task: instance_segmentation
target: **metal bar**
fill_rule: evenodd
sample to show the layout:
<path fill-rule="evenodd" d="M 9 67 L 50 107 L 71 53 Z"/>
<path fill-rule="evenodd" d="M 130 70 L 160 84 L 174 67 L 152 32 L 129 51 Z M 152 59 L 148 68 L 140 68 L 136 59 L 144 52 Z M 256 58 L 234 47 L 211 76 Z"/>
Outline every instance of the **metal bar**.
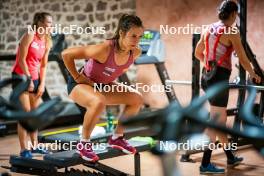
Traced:
<path fill-rule="evenodd" d="M 262 91 L 261 93 L 259 106 L 259 110 L 258 114 L 259 118 L 263 121 L 261 122 L 264 123 L 263 112 L 264 114 L 264 94 Z"/>
<path fill-rule="evenodd" d="M 171 85 L 175 84 L 180 85 L 192 85 L 192 81 L 187 81 L 173 80 L 166 80 L 165 83 L 167 85 Z"/>
<path fill-rule="evenodd" d="M 0 58 L 1 61 L 15 61 L 16 57 L 16 55 L 1 55 Z"/>
<path fill-rule="evenodd" d="M 254 88 L 259 91 L 264 91 L 264 86 L 253 85 L 247 84 L 239 84 L 229 83 L 229 89 L 241 89 Z M 186 85 L 190 85 L 191 83 L 191 81 L 185 81 L 171 80 L 167 80 L 165 81 L 166 85 L 181 84 Z"/>
<path fill-rule="evenodd" d="M 169 102 L 171 102 L 175 101 L 179 102 L 175 93 L 175 91 L 172 85 L 171 88 L 170 86 L 171 90 L 170 92 L 168 88 L 167 90 L 166 84 L 166 80 L 169 80 L 170 79 L 167 71 L 165 67 L 164 63 L 156 63 L 155 66 L 157 70 L 162 83 L 165 87 L 165 91 L 167 92 L 165 92 L 168 98 Z"/>
<path fill-rule="evenodd" d="M 49 94 L 46 86 L 45 85 L 45 90 L 42 96 L 43 101 L 47 101 L 52 99 L 51 98 Z"/>
<path fill-rule="evenodd" d="M 192 95 L 191 99 L 193 100 L 196 97 L 200 95 L 200 62 L 195 56 L 195 51 L 197 44 L 200 39 L 200 34 L 194 34 L 192 38 L 192 81 L 186 81 L 184 85 L 189 85 L 189 83 L 191 84 L 192 88 Z M 191 158 L 190 160 L 190 155 L 188 154 L 183 154 L 181 157 L 181 161 L 191 162 L 192 160 Z M 190 122 L 187 120 L 184 122 L 188 124 Z"/>
<path fill-rule="evenodd" d="M 200 34 L 195 34 L 193 35 L 192 44 L 192 99 L 197 96 L 199 96 L 200 92 L 200 62 L 195 56 L 195 49 L 197 44 L 200 39 Z"/>
<path fill-rule="evenodd" d="M 240 27 L 239 25 L 240 31 L 241 39 L 243 47 L 246 48 L 246 37 L 247 28 L 246 30 L 247 24 L 247 0 L 240 0 Z M 240 108 L 243 104 L 245 100 L 245 90 L 241 89 L 239 92 L 237 102 L 237 108 Z M 240 84 L 245 84 L 246 80 L 246 73 L 244 69 L 240 63 L 239 65 L 239 70 Z M 238 115 L 235 116 L 235 121 L 233 127 L 235 129 L 240 129 L 241 125 L 240 125 L 242 122 Z M 234 141 L 236 141 L 239 139 L 236 137 L 234 137 Z"/>
<path fill-rule="evenodd" d="M 140 159 L 140 154 L 137 152 L 134 156 L 134 164 L 135 176 L 140 176 L 141 174 Z"/>
<path fill-rule="evenodd" d="M 254 68 L 254 70 L 262 79 L 262 83 L 260 84 L 264 84 L 264 73 L 258 62 L 256 58 L 256 55 L 255 55 L 250 47 L 248 42 L 246 42 L 245 45 L 245 51 L 248 57 Z"/>
<path fill-rule="evenodd" d="M 112 175 L 119 176 L 124 176 L 129 175 L 123 172 L 108 166 L 103 164 L 99 162 L 95 163 L 96 164 L 90 163 L 86 162 L 88 163 L 84 163 L 82 164 L 90 168 L 96 169 L 96 170 L 101 172 L 105 174 L 106 175 L 110 175 L 108 174 Z"/>
<path fill-rule="evenodd" d="M 49 61 L 53 61 L 57 62 L 61 72 L 63 76 L 66 83 L 67 83 L 68 78 L 67 74 L 68 76 L 68 72 L 64 64 L 62 58 L 61 60 L 60 55 L 56 54 L 50 54 L 49 57 Z"/>

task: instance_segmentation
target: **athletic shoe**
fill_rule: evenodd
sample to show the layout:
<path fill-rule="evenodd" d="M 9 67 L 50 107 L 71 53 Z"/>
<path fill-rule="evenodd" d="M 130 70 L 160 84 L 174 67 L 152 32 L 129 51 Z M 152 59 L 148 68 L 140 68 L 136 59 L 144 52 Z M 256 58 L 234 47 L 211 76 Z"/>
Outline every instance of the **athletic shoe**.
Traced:
<path fill-rule="evenodd" d="M 228 159 L 227 162 L 228 166 L 234 166 L 238 165 L 243 161 L 243 157 L 239 157 L 235 156 L 234 159 L 230 160 L 232 159 Z"/>
<path fill-rule="evenodd" d="M 49 151 L 43 149 L 37 148 L 36 149 L 32 149 L 31 153 L 32 151 L 32 154 L 49 154 Z"/>
<path fill-rule="evenodd" d="M 95 162 L 99 160 L 99 158 L 93 150 L 92 147 L 92 143 L 90 142 L 84 142 L 82 141 L 78 143 L 77 146 L 77 153 L 79 153 L 82 159 L 83 159 L 90 162 Z"/>
<path fill-rule="evenodd" d="M 31 159 L 33 158 L 31 151 L 30 151 L 26 149 L 22 151 L 21 150 L 20 155 L 21 157 Z"/>
<path fill-rule="evenodd" d="M 200 174 L 223 174 L 225 171 L 225 169 L 222 169 L 218 168 L 214 165 L 210 163 L 209 163 L 207 167 L 200 166 Z"/>
<path fill-rule="evenodd" d="M 111 136 L 108 141 L 109 146 L 112 148 L 120 150 L 127 154 L 134 154 L 136 153 L 136 149 L 127 142 L 128 141 L 124 139 L 123 136 L 121 136 L 116 139 L 112 139 L 112 136 Z"/>

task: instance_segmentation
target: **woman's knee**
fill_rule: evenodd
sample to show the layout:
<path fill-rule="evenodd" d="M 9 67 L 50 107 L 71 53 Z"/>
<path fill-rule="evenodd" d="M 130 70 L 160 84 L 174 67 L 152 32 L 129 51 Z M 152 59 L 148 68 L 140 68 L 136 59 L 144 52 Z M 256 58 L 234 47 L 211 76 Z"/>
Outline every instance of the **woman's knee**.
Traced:
<path fill-rule="evenodd" d="M 106 105 L 106 98 L 102 95 L 94 97 L 91 103 L 90 107 L 93 108 L 100 109 L 104 109 Z"/>
<path fill-rule="evenodd" d="M 86 92 L 82 89 L 76 89 L 77 87 L 72 90 L 72 91 L 69 95 L 69 96 L 74 102 L 83 107 L 88 109 L 95 108 L 104 108 L 106 104 L 106 98 L 101 94 L 97 94 Z"/>
<path fill-rule="evenodd" d="M 141 107 L 144 103 L 143 96 L 139 93 L 132 93 L 134 94 L 130 97 L 132 98 L 129 98 L 131 104 L 129 105 L 134 106 Z"/>

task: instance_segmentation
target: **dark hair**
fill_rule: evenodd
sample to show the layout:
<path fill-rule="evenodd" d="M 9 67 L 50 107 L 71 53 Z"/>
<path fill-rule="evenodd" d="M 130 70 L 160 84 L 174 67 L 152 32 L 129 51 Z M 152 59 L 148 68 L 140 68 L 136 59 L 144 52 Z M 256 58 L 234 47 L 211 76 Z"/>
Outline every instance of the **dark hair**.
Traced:
<path fill-rule="evenodd" d="M 141 19 L 137 16 L 135 15 L 123 14 L 119 20 L 118 24 L 117 29 L 113 38 L 111 38 L 117 41 L 120 37 L 120 36 L 119 32 L 122 31 L 126 33 L 127 32 L 133 27 L 135 26 L 138 27 L 143 27 L 143 25 Z M 120 50 L 121 50 L 121 49 L 118 42 L 115 43 L 117 43 L 117 49 Z"/>
<path fill-rule="evenodd" d="M 37 29 L 38 27 L 38 22 L 44 22 L 44 21 L 47 15 L 48 16 L 52 16 L 50 13 L 46 12 L 37 12 L 39 13 L 35 13 L 33 20 L 32 27 L 36 26 Z"/>
<path fill-rule="evenodd" d="M 52 16 L 50 13 L 46 12 L 37 12 L 39 13 L 35 13 L 34 16 L 32 25 L 33 29 L 35 25 L 37 30 L 39 26 L 38 27 L 38 22 L 44 22 L 45 18 L 48 16 Z M 46 38 L 47 43 L 48 41 L 48 47 L 52 47 L 52 40 L 49 34 L 45 36 Z"/>
<path fill-rule="evenodd" d="M 231 0 L 224 0 L 221 4 L 218 10 L 218 18 L 221 20 L 226 20 L 230 17 L 231 13 L 239 11 L 238 10 L 238 5 L 236 4 L 237 3 Z"/>

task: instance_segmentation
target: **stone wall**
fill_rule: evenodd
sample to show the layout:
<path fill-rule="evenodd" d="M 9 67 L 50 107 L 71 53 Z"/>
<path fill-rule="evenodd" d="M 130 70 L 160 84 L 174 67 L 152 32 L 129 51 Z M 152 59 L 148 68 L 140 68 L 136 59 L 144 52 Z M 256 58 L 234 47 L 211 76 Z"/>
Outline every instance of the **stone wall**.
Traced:
<path fill-rule="evenodd" d="M 16 54 L 18 44 L 21 37 L 27 30 L 27 25 L 31 24 L 35 12 L 45 11 L 51 13 L 53 17 L 53 23 L 58 25 L 61 24 L 61 27 L 72 25 L 76 25 L 83 28 L 88 27 L 105 27 L 105 34 L 86 34 L 78 35 L 74 33 L 71 35 L 66 35 L 66 39 L 68 46 L 75 46 L 91 44 L 100 42 L 103 40 L 112 36 L 116 29 L 119 16 L 123 13 L 135 13 L 135 0 L 0 0 L 0 55 Z M 49 62 L 48 66 L 46 84 L 51 96 L 60 96 L 64 99 L 68 100 L 67 95 L 65 82 L 61 74 L 58 66 L 56 62 Z M 11 68 L 13 64 L 13 61 L 0 61 L 0 78 L 11 77 Z M 1 90 L 0 95 L 7 96 L 11 92 L 11 88 Z"/>
<path fill-rule="evenodd" d="M 61 24 L 61 27 L 72 25 L 76 25 L 84 28 L 87 27 L 105 27 L 106 33 L 102 35 L 98 34 L 93 35 L 91 34 L 87 34 L 77 35 L 75 32 L 71 35 L 66 35 L 66 39 L 69 45 L 83 45 L 100 42 L 105 38 L 111 37 L 116 28 L 118 19 L 121 13 L 135 13 L 135 0 L 62 0 L 1 0 L 0 7 L 0 55 L 14 54 L 16 50 L 18 42 L 21 37 L 27 30 L 27 26 L 31 24 L 35 12 L 44 11 L 51 13 L 53 17 L 54 24 Z"/>

